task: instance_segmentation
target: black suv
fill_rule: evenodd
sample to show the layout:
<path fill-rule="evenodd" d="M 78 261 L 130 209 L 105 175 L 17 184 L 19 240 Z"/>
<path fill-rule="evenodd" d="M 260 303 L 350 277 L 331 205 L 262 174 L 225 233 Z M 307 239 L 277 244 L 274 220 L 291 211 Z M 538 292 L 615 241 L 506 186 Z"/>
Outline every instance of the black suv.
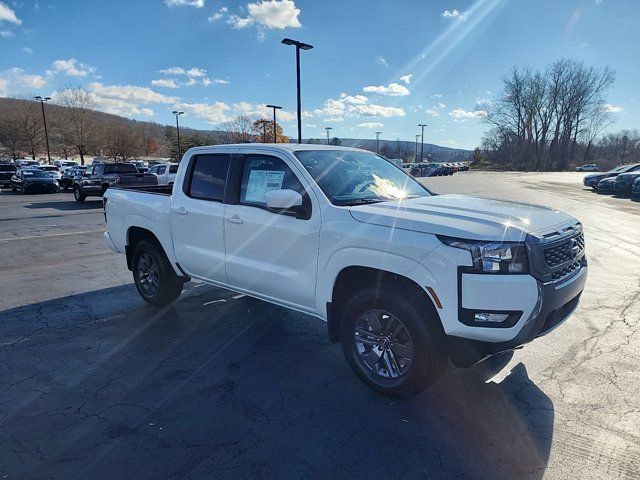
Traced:
<path fill-rule="evenodd" d="M 9 187 L 11 184 L 11 177 L 16 173 L 17 169 L 16 165 L 5 163 L 0 163 L 0 188 L 5 187 Z"/>
<path fill-rule="evenodd" d="M 79 202 L 83 202 L 87 196 L 102 196 L 107 189 L 111 186 L 130 186 L 157 185 L 157 176 L 153 174 L 139 173 L 135 165 L 128 163 L 102 163 L 89 166 L 82 175 L 74 178 L 73 185 L 74 198 Z"/>

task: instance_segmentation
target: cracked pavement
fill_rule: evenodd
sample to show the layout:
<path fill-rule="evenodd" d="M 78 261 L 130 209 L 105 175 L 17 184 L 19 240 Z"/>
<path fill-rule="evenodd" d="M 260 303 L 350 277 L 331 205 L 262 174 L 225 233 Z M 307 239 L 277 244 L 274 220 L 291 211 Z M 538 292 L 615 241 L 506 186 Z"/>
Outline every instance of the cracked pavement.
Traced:
<path fill-rule="evenodd" d="M 369 390 L 353 376 L 337 345 L 330 344 L 322 321 L 203 284 L 188 283 L 180 300 L 168 308 L 149 308 L 137 295 L 123 257 L 110 253 L 102 243 L 103 221 L 100 202 L 75 203 L 70 194 L 24 196 L 0 193 L 0 477 L 20 479 L 183 478 L 482 478 L 491 479 L 640 478 L 640 304 L 640 203 L 594 194 L 582 188 L 579 174 L 462 172 L 451 177 L 423 179 L 438 193 L 457 192 L 549 205 L 574 215 L 584 223 L 590 276 L 578 310 L 562 327 L 517 351 L 466 370 L 451 370 L 432 390 L 409 400 L 388 399 Z"/>

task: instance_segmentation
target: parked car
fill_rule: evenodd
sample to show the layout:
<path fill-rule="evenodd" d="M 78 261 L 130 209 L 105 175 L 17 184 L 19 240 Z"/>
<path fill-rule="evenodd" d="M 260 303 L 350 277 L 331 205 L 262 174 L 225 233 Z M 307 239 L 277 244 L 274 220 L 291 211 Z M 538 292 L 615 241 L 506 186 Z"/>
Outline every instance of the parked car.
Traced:
<path fill-rule="evenodd" d="M 89 166 L 81 176 L 75 177 L 73 185 L 74 198 L 79 202 L 83 202 L 87 196 L 102 196 L 107 189 L 113 185 L 127 186 L 128 185 L 157 185 L 157 178 L 154 174 L 139 173 L 135 165 L 128 163 L 102 163 Z"/>
<path fill-rule="evenodd" d="M 586 175 L 583 180 L 583 186 L 590 187 L 596 190 L 600 181 L 606 178 L 614 177 L 621 173 L 625 173 L 640 170 L 640 164 L 633 164 L 629 165 L 625 165 L 614 168 L 606 172 Z"/>
<path fill-rule="evenodd" d="M 24 168 L 30 168 L 37 167 L 41 164 L 38 161 L 29 159 L 18 159 L 14 161 L 16 165 L 19 169 Z"/>
<path fill-rule="evenodd" d="M 588 172 L 586 171 L 593 172 L 598 172 L 599 170 L 597 164 L 587 164 L 580 166 L 576 167 L 576 172 Z"/>
<path fill-rule="evenodd" d="M 78 166 L 77 162 L 66 160 L 55 160 L 54 163 L 55 166 L 59 167 L 62 172 L 70 168 Z"/>
<path fill-rule="evenodd" d="M 38 168 L 39 170 L 44 172 L 53 178 L 59 181 L 61 180 L 61 172 L 59 167 L 54 165 L 40 165 Z"/>
<path fill-rule="evenodd" d="M 141 161 L 127 161 L 126 163 L 128 164 L 135 165 L 139 173 L 146 173 L 149 169 L 145 163 Z"/>
<path fill-rule="evenodd" d="M 173 185 L 176 175 L 178 168 L 179 163 L 168 163 L 166 164 L 157 164 L 153 166 L 149 169 L 147 173 L 151 174 L 155 174 L 157 177 L 157 185 Z"/>
<path fill-rule="evenodd" d="M 17 170 L 16 165 L 7 163 L 0 163 L 0 188 L 7 187 L 11 186 L 11 179 Z"/>
<path fill-rule="evenodd" d="M 640 170 L 637 171 L 625 173 L 622 173 L 613 178 L 615 179 L 614 186 L 614 190 L 617 195 L 626 196 L 631 195 L 632 185 L 637 178 L 640 178 Z"/>
<path fill-rule="evenodd" d="M 41 192 L 54 193 L 58 192 L 59 188 L 58 181 L 39 169 L 19 169 L 14 175 L 11 180 L 11 191 L 19 191 L 24 194 L 29 193 Z"/>
<path fill-rule="evenodd" d="M 180 163 L 174 187 L 109 188 L 103 200 L 107 229 L 104 240 L 111 250 L 124 254 L 140 296 L 151 305 L 168 305 L 180 295 L 186 281 L 197 279 L 326 320 L 330 341 L 341 342 L 345 358 L 358 377 L 379 392 L 399 396 L 413 395 L 435 383 L 450 362 L 459 367 L 469 366 L 491 354 L 514 349 L 556 328 L 576 309 L 588 275 L 582 224 L 573 217 L 550 208 L 457 195 L 437 195 L 377 155 L 364 150 L 305 144 L 226 145 L 188 149 Z"/>
<path fill-rule="evenodd" d="M 74 181 L 79 177 L 81 177 L 83 173 L 87 168 L 86 166 L 81 166 L 77 165 L 66 169 L 63 171 L 60 183 L 61 188 L 65 191 L 73 188 Z"/>
<path fill-rule="evenodd" d="M 630 196 L 633 198 L 640 197 L 640 178 L 637 178 L 633 183 L 631 188 L 631 192 Z"/>
<path fill-rule="evenodd" d="M 603 179 L 598 182 L 594 189 L 599 193 L 611 193 L 615 191 L 616 177 L 608 177 Z"/>

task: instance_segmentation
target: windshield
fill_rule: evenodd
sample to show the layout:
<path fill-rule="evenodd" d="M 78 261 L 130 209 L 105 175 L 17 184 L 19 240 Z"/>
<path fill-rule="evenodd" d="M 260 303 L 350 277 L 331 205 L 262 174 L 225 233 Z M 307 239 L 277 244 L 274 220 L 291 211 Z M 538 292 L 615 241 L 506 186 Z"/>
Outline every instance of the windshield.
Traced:
<path fill-rule="evenodd" d="M 23 176 L 26 177 L 49 178 L 47 174 L 41 171 L 37 170 L 27 170 L 23 172 Z"/>
<path fill-rule="evenodd" d="M 59 171 L 59 168 L 55 166 L 42 166 L 41 165 L 40 170 L 49 171 Z"/>
<path fill-rule="evenodd" d="M 16 167 L 12 165 L 0 165 L 0 171 L 4 171 L 5 172 L 9 171 L 11 172 L 16 170 Z"/>
<path fill-rule="evenodd" d="M 320 150 L 316 151 L 299 151 L 294 153 L 333 204 L 340 205 L 352 205 L 392 200 L 398 200 L 432 195 L 427 189 L 399 168 L 383 158 L 372 153 L 346 150 Z"/>
<path fill-rule="evenodd" d="M 171 165 L 169 168 L 169 173 L 172 174 L 177 173 L 178 167 L 178 165 Z"/>

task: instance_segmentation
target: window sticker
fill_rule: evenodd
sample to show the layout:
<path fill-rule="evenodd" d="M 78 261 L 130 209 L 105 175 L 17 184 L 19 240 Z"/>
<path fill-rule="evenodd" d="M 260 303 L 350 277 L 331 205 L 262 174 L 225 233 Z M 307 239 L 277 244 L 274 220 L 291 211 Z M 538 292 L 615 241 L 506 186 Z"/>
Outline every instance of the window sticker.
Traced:
<path fill-rule="evenodd" d="M 252 170 L 250 173 L 247 185 L 245 199 L 246 202 L 265 204 L 264 196 L 267 192 L 281 189 L 284 178 L 285 172 L 283 171 L 257 170 Z"/>

